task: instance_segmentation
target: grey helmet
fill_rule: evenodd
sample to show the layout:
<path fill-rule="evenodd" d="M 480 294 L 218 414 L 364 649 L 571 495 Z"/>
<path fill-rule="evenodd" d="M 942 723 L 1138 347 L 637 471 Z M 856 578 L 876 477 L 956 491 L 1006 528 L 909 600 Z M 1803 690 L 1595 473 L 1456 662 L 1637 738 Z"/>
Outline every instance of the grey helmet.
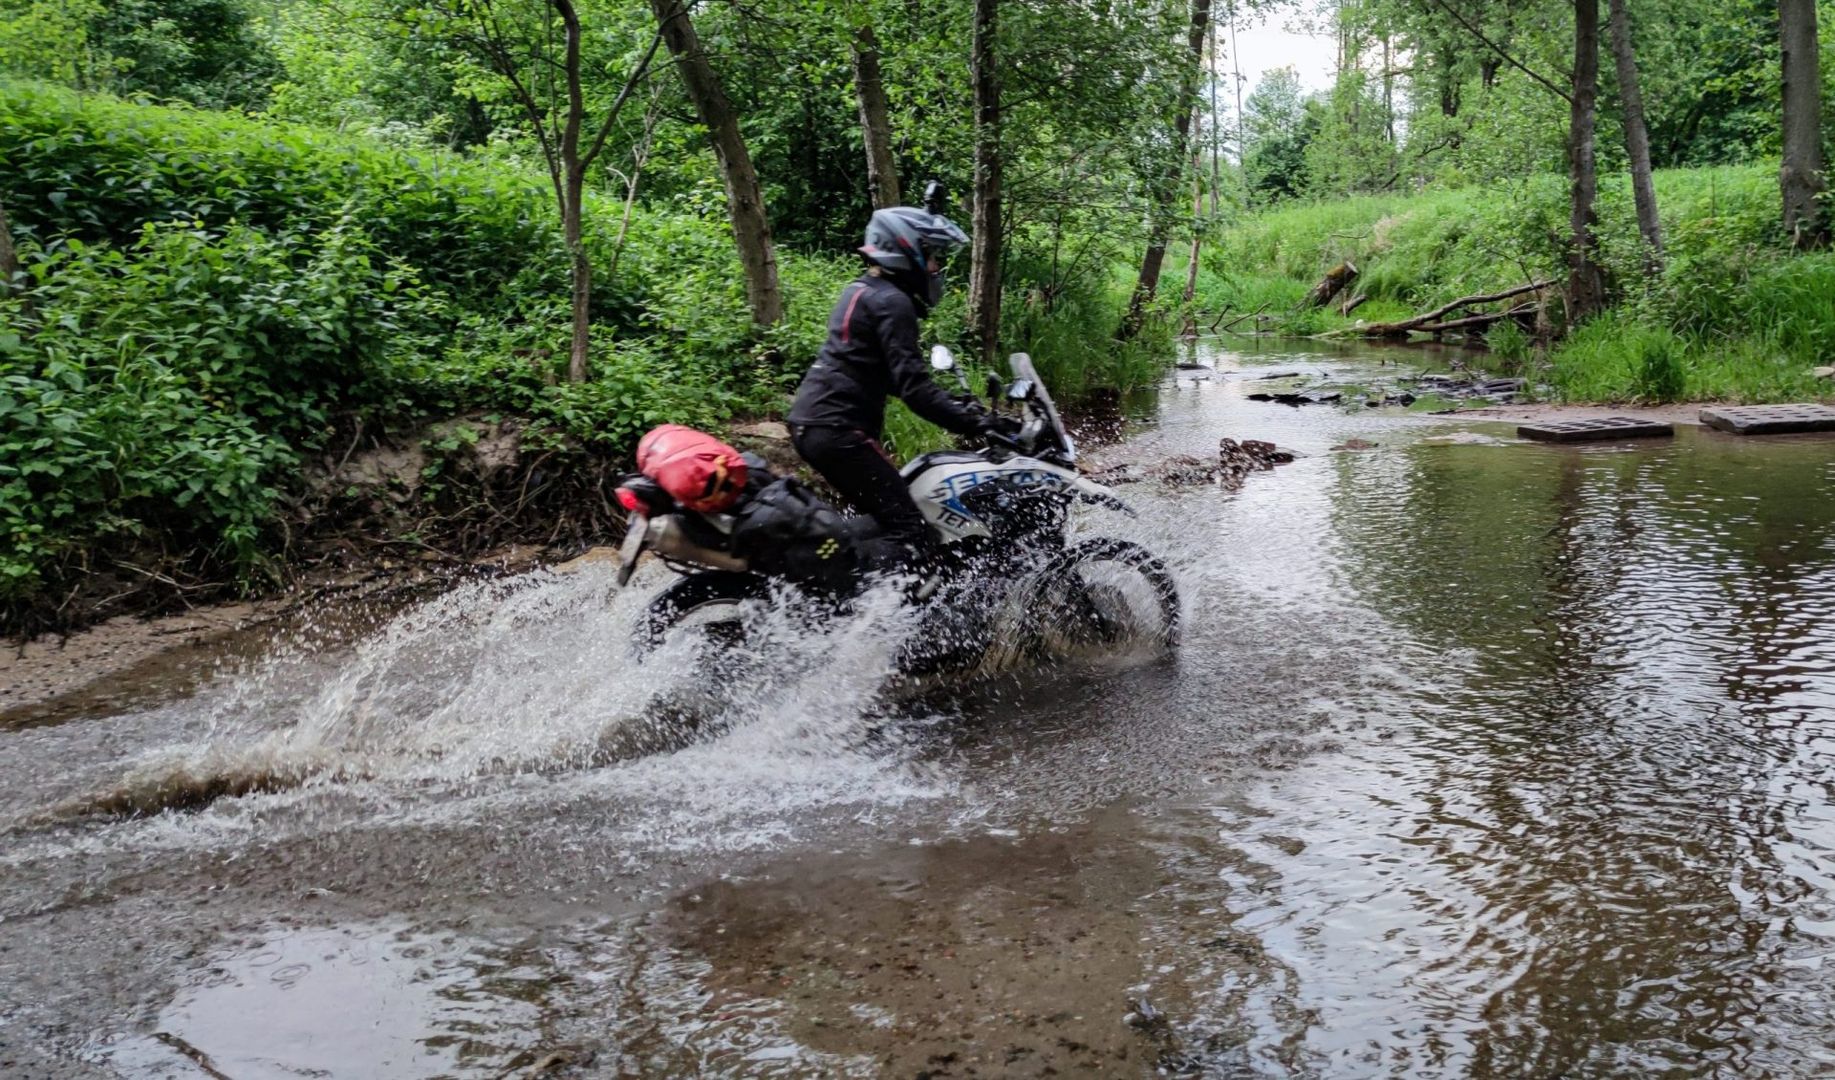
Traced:
<path fill-rule="evenodd" d="M 941 266 L 951 252 L 968 241 L 967 235 L 947 217 L 929 210 L 906 206 L 877 210 L 870 219 L 865 234 L 865 243 L 857 250 L 868 262 L 882 268 L 893 282 L 910 296 L 923 315 L 941 299 L 944 283 Z M 933 258 L 939 268 L 935 272 L 929 268 Z"/>

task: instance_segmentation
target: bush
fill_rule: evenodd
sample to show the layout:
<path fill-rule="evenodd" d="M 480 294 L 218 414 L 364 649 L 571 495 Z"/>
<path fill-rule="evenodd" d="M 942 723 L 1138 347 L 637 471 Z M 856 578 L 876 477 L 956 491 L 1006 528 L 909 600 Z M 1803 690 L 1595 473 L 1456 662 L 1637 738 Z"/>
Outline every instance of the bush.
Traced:
<path fill-rule="evenodd" d="M 156 529 L 218 552 L 246 573 L 254 568 L 278 484 L 297 461 L 297 449 L 316 446 L 332 408 L 345 405 L 390 406 L 411 382 L 429 306 L 412 273 L 379 258 L 362 230 L 346 221 L 315 237 L 265 234 L 239 226 L 217 233 L 199 226 L 147 225 L 131 247 L 92 246 L 75 239 L 27 252 L 28 293 L 0 304 L 0 419 L 0 530 L 12 540 L 0 569 L 0 596 L 12 597 L 35 589 L 47 564 L 102 538 Z"/>

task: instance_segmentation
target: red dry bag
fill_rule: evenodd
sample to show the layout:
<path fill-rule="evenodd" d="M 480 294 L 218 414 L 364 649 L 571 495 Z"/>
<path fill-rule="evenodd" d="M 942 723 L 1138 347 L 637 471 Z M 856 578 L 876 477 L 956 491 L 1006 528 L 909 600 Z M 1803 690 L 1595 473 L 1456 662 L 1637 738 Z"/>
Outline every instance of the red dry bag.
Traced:
<path fill-rule="evenodd" d="M 638 444 L 636 462 L 640 471 L 655 481 L 681 506 L 699 512 L 720 512 L 732 507 L 746 486 L 748 469 L 738 451 L 710 435 L 681 425 L 663 425 L 648 432 Z"/>

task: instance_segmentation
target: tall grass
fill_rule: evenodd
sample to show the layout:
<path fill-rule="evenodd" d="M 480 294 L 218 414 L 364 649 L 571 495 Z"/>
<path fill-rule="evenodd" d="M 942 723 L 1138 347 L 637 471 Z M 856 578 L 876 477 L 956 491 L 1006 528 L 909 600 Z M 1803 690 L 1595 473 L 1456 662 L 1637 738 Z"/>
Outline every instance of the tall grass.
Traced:
<path fill-rule="evenodd" d="M 1776 400 L 1831 396 L 1835 385 L 1810 376 L 1811 366 L 1835 363 L 1835 254 L 1796 255 L 1787 250 L 1779 223 L 1775 166 L 1764 164 L 1664 171 L 1655 176 L 1669 259 L 1661 275 L 1647 280 L 1628 183 L 1617 177 L 1602 182 L 1598 207 L 1601 253 L 1615 290 L 1615 309 L 1561 342 L 1547 358 L 1551 386 L 1568 400 Z M 1352 318 L 1382 322 L 1465 295 L 1486 293 L 1540 278 L 1561 280 L 1566 232 L 1567 190 L 1563 177 L 1543 175 L 1485 188 L 1360 197 L 1283 207 L 1242 220 L 1205 245 L 1196 303 L 1205 310 L 1244 313 L 1265 307 L 1301 334 L 1351 324 L 1332 310 L 1302 309 L 1304 294 L 1329 267 L 1350 259 L 1361 271 L 1352 289 L 1372 297 Z M 1517 361 L 1527 343 L 1501 339 Z"/>

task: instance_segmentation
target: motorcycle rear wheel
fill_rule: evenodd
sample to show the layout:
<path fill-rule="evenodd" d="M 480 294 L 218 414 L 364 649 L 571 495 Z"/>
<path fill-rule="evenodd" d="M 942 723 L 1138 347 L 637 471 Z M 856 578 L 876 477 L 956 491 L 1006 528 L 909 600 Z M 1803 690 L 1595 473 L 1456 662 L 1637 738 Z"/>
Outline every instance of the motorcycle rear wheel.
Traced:
<path fill-rule="evenodd" d="M 757 574 L 728 571 L 706 571 L 687 576 L 664 589 L 647 606 L 637 629 L 635 645 L 640 656 L 660 648 L 671 632 L 693 620 L 709 640 L 724 646 L 744 644 L 746 606 L 767 601 L 771 590 L 771 581 Z"/>

